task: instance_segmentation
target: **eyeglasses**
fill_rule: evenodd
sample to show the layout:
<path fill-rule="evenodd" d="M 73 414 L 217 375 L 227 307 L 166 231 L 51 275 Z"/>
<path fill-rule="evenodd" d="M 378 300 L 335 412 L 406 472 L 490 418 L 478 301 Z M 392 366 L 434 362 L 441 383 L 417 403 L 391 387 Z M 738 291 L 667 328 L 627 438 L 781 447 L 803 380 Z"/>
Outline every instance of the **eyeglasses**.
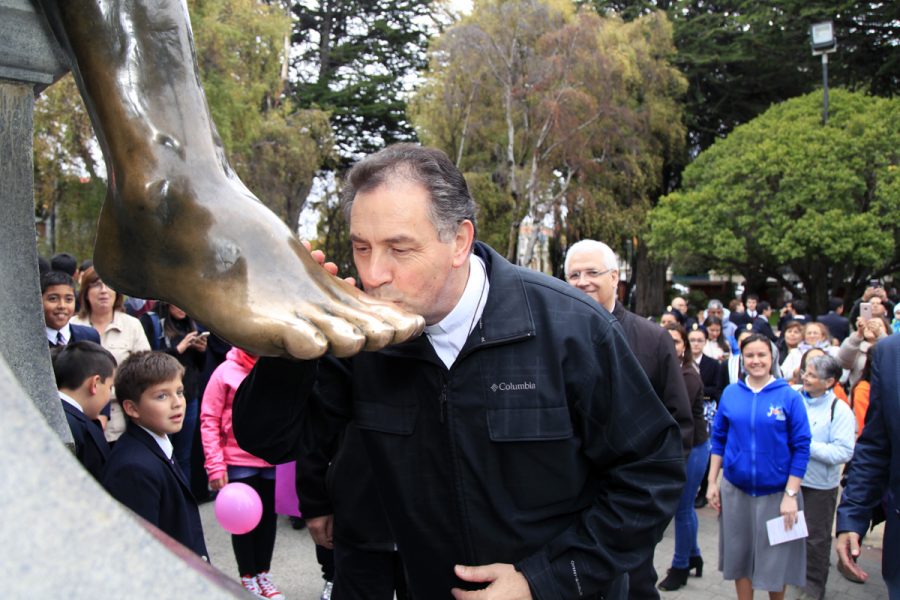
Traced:
<path fill-rule="evenodd" d="M 814 372 L 810 370 L 800 370 L 799 375 L 800 373 L 800 377 L 807 377 L 810 379 L 819 379 L 818 375 Z"/>
<path fill-rule="evenodd" d="M 584 271 L 576 271 L 569 273 L 567 277 L 568 281 L 573 282 L 579 281 L 583 275 L 587 279 L 594 279 L 598 278 L 603 275 L 610 272 L 613 269 L 611 268 L 601 271 L 593 269 Z"/>

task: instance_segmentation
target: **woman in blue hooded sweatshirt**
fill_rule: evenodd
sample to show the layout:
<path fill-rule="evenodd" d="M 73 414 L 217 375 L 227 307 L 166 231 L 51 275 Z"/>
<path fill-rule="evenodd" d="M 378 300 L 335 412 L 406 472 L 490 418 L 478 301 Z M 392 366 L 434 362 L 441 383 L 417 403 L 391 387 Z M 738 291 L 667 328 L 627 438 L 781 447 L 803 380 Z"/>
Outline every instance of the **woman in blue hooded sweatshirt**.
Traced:
<path fill-rule="evenodd" d="M 771 373 L 773 357 L 770 341 L 762 334 L 754 334 L 741 341 L 741 353 L 746 380 L 728 386 L 722 394 L 711 434 L 711 454 L 707 496 L 710 505 L 720 512 L 719 567 L 725 579 L 735 580 L 738 600 L 751 600 L 755 589 L 768 591 L 771 600 L 783 600 L 786 583 L 802 587 L 806 584 L 806 549 L 804 540 L 800 539 L 772 546 L 768 540 L 766 521 L 781 516 L 788 530 L 796 523 L 798 511 L 802 509 L 801 484 L 810 456 L 810 429 L 803 399 L 782 379 L 776 379 Z M 720 470 L 724 473 L 720 488 L 718 478 Z"/>

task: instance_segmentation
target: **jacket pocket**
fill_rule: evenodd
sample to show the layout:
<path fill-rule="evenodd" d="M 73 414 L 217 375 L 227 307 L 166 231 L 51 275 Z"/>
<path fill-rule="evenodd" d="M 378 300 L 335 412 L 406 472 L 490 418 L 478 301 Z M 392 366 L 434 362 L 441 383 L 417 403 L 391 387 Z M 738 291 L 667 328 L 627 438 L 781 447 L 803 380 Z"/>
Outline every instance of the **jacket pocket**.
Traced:
<path fill-rule="evenodd" d="M 561 440 L 574 436 L 567 406 L 558 407 L 538 407 L 534 408 L 488 409 L 487 413 L 489 434 L 492 441 L 502 442 L 552 440 Z"/>
<path fill-rule="evenodd" d="M 411 435 L 414 431 L 418 413 L 418 406 L 414 404 L 406 405 L 393 405 L 360 401 L 355 401 L 353 407 L 354 412 L 353 419 L 359 429 L 399 435 Z"/>
<path fill-rule="evenodd" d="M 520 509 L 532 510 L 575 501 L 584 488 L 585 480 L 589 470 L 585 462 L 579 459 L 578 442 L 575 438 L 567 407 L 548 407 L 499 409 L 488 409 L 487 414 L 488 433 L 494 449 L 491 454 L 497 461 L 490 461 L 492 469 L 496 469 L 507 493 L 515 506 Z"/>

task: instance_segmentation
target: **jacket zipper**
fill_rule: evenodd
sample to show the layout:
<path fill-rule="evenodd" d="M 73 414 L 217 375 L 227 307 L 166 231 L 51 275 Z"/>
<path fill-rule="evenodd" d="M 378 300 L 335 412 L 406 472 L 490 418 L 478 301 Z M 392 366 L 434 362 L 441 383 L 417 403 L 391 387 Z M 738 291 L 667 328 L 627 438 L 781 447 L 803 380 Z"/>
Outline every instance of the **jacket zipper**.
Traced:
<path fill-rule="evenodd" d="M 754 393 L 751 408 L 751 483 L 754 494 L 756 491 L 757 467 L 756 462 L 757 458 L 756 447 L 756 427 L 755 427 L 757 411 L 757 403 L 758 393 Z"/>
<path fill-rule="evenodd" d="M 442 384 L 442 386 L 439 401 L 439 415 L 440 423 L 444 424 L 445 422 L 446 411 L 447 401 L 447 384 L 446 379 Z"/>

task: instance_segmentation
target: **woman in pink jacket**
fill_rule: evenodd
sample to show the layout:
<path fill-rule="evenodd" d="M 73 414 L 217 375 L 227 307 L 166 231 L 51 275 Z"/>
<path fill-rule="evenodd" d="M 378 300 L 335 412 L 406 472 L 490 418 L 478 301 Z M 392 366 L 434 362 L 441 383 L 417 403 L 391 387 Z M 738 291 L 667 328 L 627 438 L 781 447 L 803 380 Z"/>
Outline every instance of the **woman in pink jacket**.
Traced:
<path fill-rule="evenodd" d="M 261 520 L 255 529 L 245 534 L 232 536 L 232 544 L 243 587 L 257 597 L 280 600 L 284 598 L 271 581 L 269 573 L 276 535 L 276 514 L 274 510 L 275 468 L 265 461 L 242 450 L 234 437 L 232 425 L 232 407 L 235 393 L 256 362 L 257 357 L 237 348 L 232 348 L 228 353 L 226 359 L 214 372 L 205 390 L 200 413 L 201 436 L 205 457 L 205 465 L 211 489 L 218 491 L 230 482 L 240 482 L 251 486 L 257 491 L 262 501 L 263 509 Z"/>

